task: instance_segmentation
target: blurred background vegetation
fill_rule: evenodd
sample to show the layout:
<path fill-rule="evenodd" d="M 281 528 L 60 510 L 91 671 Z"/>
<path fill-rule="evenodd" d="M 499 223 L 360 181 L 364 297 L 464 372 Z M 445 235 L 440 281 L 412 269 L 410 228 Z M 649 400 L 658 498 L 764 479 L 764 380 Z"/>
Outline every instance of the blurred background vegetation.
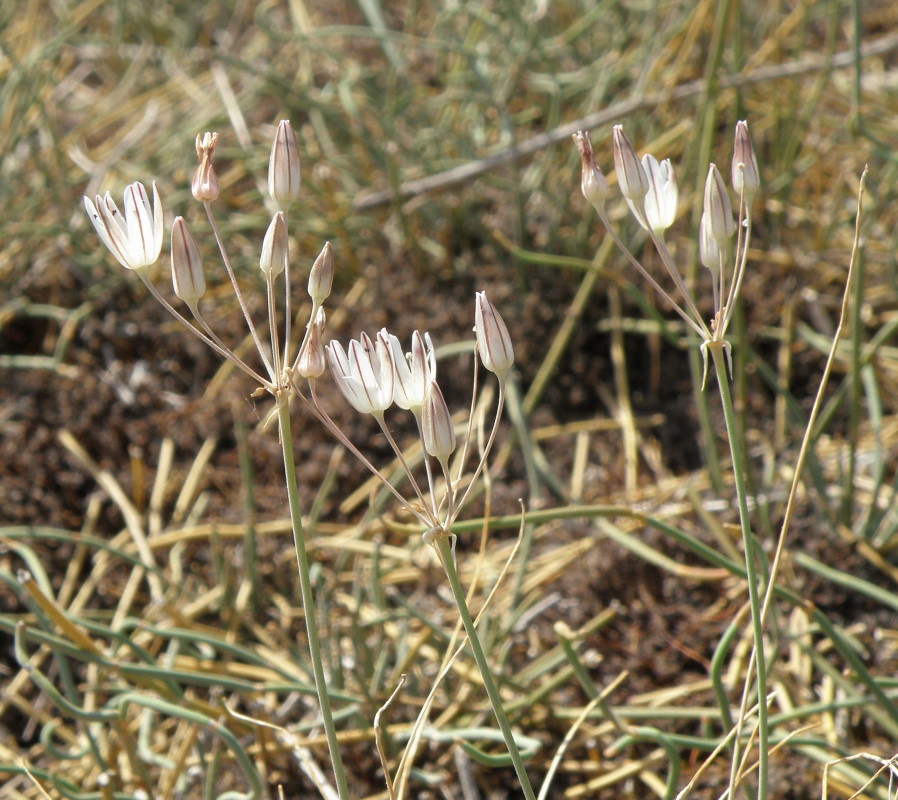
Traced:
<path fill-rule="evenodd" d="M 15 618 L 42 625 L 14 576 L 23 560 L 65 608 L 96 564 L 75 536 L 117 536 L 128 516 L 109 488 L 111 478 L 147 519 L 169 579 L 191 576 L 166 619 L 211 639 L 193 655 L 246 661 L 269 647 L 275 661 L 303 660 L 277 444 L 259 425 L 267 409 L 203 347 L 186 336 L 100 245 L 83 211 L 81 195 L 120 191 L 131 181 L 158 182 L 168 216 L 185 215 L 203 239 L 203 214 L 189 193 L 196 134 L 219 130 L 220 217 L 242 281 L 252 288 L 267 211 L 264 196 L 268 149 L 278 119 L 290 118 L 300 137 L 305 195 L 290 219 L 299 276 L 327 239 L 335 245 L 338 272 L 330 334 L 343 337 L 386 325 L 403 339 L 417 326 L 445 345 L 470 336 L 474 289 L 486 289 L 507 320 L 516 344 L 518 390 L 493 492 L 494 511 L 514 515 L 518 498 L 550 510 L 495 622 L 495 657 L 505 664 L 521 730 L 541 741 L 536 770 L 544 770 L 573 719 L 560 711 L 585 703 L 551 623 L 582 629 L 583 662 L 600 688 L 628 669 L 619 705 L 705 677 L 714 648 L 741 605 L 743 584 L 692 571 L 694 557 L 660 535 L 642 552 L 589 521 L 560 522 L 570 504 L 628 503 L 675 519 L 692 536 L 733 548 L 726 507 L 706 504 L 729 496 L 718 415 L 695 388 L 696 363 L 673 316 L 611 251 L 579 189 L 579 163 L 569 135 L 590 128 L 600 164 L 611 173 L 610 125 L 621 122 L 639 151 L 673 159 L 681 187 L 681 213 L 669 239 L 678 259 L 693 266 L 699 202 L 708 161 L 729 165 L 734 122 L 748 118 L 764 181 L 738 329 L 738 400 L 752 461 L 760 531 L 774 541 L 794 454 L 836 324 L 851 251 L 859 175 L 868 164 L 862 258 L 850 331 L 815 441 L 817 460 L 794 544 L 815 560 L 792 564 L 796 589 L 830 609 L 886 690 L 898 664 L 895 587 L 896 324 L 898 7 L 890 2 L 533 0 L 187 2 L 183 0 L 0 0 L 0 501 L 3 632 L 0 768 L 11 775 L 0 797 L 37 797 L 22 758 L 53 794 L 53 774 L 98 797 L 97 760 L 63 760 L 42 736 L 60 716 L 19 670 L 11 648 Z M 369 727 L 402 668 L 421 673 L 406 689 L 415 706 L 433 678 L 408 640 L 425 630 L 441 644 L 455 622 L 430 594 L 435 578 L 417 539 L 363 514 L 371 490 L 319 429 L 298 415 L 305 501 L 322 537 L 320 589 L 348 670 L 337 683 L 352 699 L 343 723 L 358 734 L 355 784 L 359 797 L 383 793 Z M 580 734 L 556 786 L 569 798 L 665 795 L 664 749 L 606 750 L 617 735 L 597 723 Z M 778 795 L 818 796 L 822 761 L 865 750 L 891 757 L 898 716 L 837 713 L 833 705 L 821 712 L 814 742 L 793 748 L 777 766 Z M 799 707 L 867 691 L 841 662 L 827 672 L 825 636 L 798 654 L 779 690 Z M 70 612 L 85 624 L 109 625 L 115 609 L 158 622 L 162 612 L 127 594 L 130 567 L 123 561 Z M 450 738 L 429 743 L 412 791 L 424 796 L 464 796 Z M 303 759 L 270 743 L 252 754 L 269 788 L 284 782 L 288 799 L 314 793 Z M 245 335 L 207 237 L 208 318 L 230 343 Z M 169 797 L 185 791 L 172 769 L 148 765 L 145 772 L 112 769 L 115 792 Z M 707 734 L 707 682 L 666 703 L 700 708 L 658 715 L 673 734 Z M 445 726 L 461 730 L 491 723 L 478 697 L 454 704 L 451 690 L 441 701 Z M 480 791 L 509 797 L 507 767 L 473 765 Z M 464 408 L 471 361 L 446 368 L 452 407 Z M 358 440 L 383 457 L 382 442 L 334 401 L 335 413 Z M 637 251 L 644 243 L 621 202 L 612 213 Z M 497 549 L 479 561 L 488 586 L 508 552 Z M 160 726 L 159 754 L 186 736 L 174 723 Z M 686 770 L 703 761 L 704 749 L 676 741 Z M 398 548 L 381 564 L 377 548 L 348 544 L 346 534 Z M 710 798 L 723 790 L 725 769 L 693 790 Z M 215 621 L 244 649 L 225 658 Z M 62 739 L 73 748 L 84 729 L 65 718 Z M 253 602 L 231 608 L 242 581 L 250 581 Z M 159 630 L 149 651 L 161 652 L 178 637 Z M 850 795 L 866 778 L 853 772 L 836 787 Z M 477 681 L 455 675 L 466 699 Z M 800 625 L 787 614 L 776 625 Z"/>

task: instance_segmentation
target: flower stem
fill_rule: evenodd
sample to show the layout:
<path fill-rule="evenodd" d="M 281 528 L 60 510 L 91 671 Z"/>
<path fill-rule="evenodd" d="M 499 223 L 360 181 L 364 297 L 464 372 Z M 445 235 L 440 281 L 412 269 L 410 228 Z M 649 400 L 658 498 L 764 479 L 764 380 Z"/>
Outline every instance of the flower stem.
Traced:
<path fill-rule="evenodd" d="M 451 589 L 495 716 L 505 742 L 526 800 L 537 800 L 527 774 L 523 759 L 515 741 L 512 729 L 504 710 L 500 696 L 465 598 L 465 593 L 458 575 L 449 541 L 451 535 L 444 531 L 434 537 L 433 544 L 438 553 Z"/>
<path fill-rule="evenodd" d="M 766 800 L 768 787 L 768 746 L 769 734 L 767 700 L 767 668 L 763 635 L 763 621 L 760 602 L 761 577 L 758 572 L 758 561 L 763 555 L 752 534 L 749 517 L 744 469 L 745 465 L 738 428 L 729 388 L 729 380 L 723 341 L 717 340 L 706 343 L 713 359 L 725 418 L 737 496 L 744 552 L 752 629 L 753 633 L 757 679 L 758 713 L 758 800 Z"/>
<path fill-rule="evenodd" d="M 280 437 L 283 454 L 286 482 L 307 634 L 314 678 L 331 759 L 340 800 L 349 800 L 350 796 L 331 709 L 320 645 L 311 579 L 309 562 L 299 504 L 298 488 L 291 433 L 289 407 L 286 392 L 276 396 Z"/>

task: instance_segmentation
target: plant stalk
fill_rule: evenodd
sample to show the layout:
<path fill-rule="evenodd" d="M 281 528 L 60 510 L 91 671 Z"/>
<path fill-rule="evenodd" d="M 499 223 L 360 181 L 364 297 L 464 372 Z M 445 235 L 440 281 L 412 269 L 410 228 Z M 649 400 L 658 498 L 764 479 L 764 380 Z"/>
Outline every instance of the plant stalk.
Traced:
<path fill-rule="evenodd" d="M 351 800 L 335 728 L 321 652 L 311 580 L 309 561 L 299 503 L 297 478 L 293 450 L 288 399 L 288 395 L 284 392 L 276 396 L 279 430 L 284 462 L 286 482 L 303 607 L 314 679 L 334 773 L 340 800 Z"/>
<path fill-rule="evenodd" d="M 505 742 L 526 800 L 537 800 L 526 771 L 523 759 L 515 741 L 513 732 L 502 704 L 501 698 L 477 632 L 474 621 L 467 605 L 465 594 L 458 575 L 449 541 L 451 534 L 444 531 L 434 537 L 433 544 L 438 553 L 451 589 L 495 716 Z"/>
<path fill-rule="evenodd" d="M 746 467 L 741 445 L 738 426 L 729 387 L 729 379 L 723 341 L 718 340 L 705 343 L 712 355 L 725 418 L 736 490 L 743 543 L 753 637 L 754 641 L 758 704 L 758 800 L 766 800 L 768 788 L 768 758 L 769 736 L 767 697 L 767 667 L 763 635 L 763 622 L 760 600 L 760 590 L 761 577 L 758 572 L 758 560 L 764 556 L 757 546 L 751 530 L 748 508 L 746 484 L 744 471 Z"/>

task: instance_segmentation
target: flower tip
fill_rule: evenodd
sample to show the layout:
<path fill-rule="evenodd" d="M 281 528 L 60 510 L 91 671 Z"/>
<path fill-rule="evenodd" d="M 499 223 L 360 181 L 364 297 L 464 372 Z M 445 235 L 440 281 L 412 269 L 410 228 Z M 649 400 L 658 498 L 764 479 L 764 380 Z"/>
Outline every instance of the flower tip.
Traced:
<path fill-rule="evenodd" d="M 639 202 L 644 198 L 649 189 L 649 183 L 643 167 L 632 144 L 624 132 L 621 124 L 613 126 L 612 133 L 615 168 L 620 189 L 625 198 L 634 202 Z"/>
<path fill-rule="evenodd" d="M 740 120 L 736 126 L 732 164 L 732 184 L 735 191 L 743 196 L 748 204 L 760 187 L 759 170 L 755 153 L 753 148 L 746 120 Z"/>
<path fill-rule="evenodd" d="M 268 181 L 269 194 L 274 202 L 281 210 L 285 210 L 299 197 L 301 180 L 299 152 L 295 133 L 289 120 L 281 120 L 278 124 L 272 145 L 269 162 Z"/>

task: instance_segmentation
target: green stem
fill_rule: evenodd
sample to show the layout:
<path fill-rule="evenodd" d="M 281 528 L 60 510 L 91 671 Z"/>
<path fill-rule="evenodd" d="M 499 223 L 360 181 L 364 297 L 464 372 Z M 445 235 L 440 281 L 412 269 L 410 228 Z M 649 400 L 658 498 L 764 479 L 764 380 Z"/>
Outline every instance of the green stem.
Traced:
<path fill-rule="evenodd" d="M 297 476 L 294 460 L 289 410 L 286 393 L 275 397 L 278 405 L 278 419 L 291 519 L 308 642 L 317 694 L 340 800 L 349 800 L 350 796 L 331 709 L 320 645 L 311 579 L 309 561 L 299 503 Z"/>
<path fill-rule="evenodd" d="M 438 553 L 448 580 L 469 641 L 495 716 L 505 742 L 526 800 L 536 800 L 525 766 L 505 711 L 471 614 L 468 608 L 464 591 L 458 575 L 449 541 L 451 534 L 443 532 L 434 537 L 433 544 Z"/>
<path fill-rule="evenodd" d="M 760 580 L 757 561 L 763 556 L 754 539 L 750 526 L 744 470 L 745 465 L 737 423 L 729 388 L 729 379 L 723 341 L 710 341 L 706 345 L 713 358 L 726 424 L 737 496 L 744 551 L 757 676 L 758 718 L 758 800 L 766 800 L 768 785 L 768 758 L 769 734 L 767 700 L 767 668 L 763 636 L 763 624 L 760 600 Z"/>

